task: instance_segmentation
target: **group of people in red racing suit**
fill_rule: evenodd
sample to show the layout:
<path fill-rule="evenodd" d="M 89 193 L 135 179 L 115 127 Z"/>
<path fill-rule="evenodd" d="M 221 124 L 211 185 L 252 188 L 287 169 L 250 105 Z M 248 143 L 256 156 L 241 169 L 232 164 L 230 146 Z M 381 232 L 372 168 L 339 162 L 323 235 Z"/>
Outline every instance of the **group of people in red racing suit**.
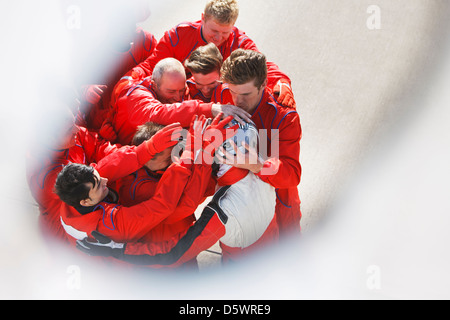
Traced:
<path fill-rule="evenodd" d="M 138 28 L 121 61 L 108 80 L 101 83 L 80 85 L 77 89 L 79 102 L 74 109 L 66 100 L 62 101 L 57 136 L 30 150 L 27 161 L 27 178 L 30 189 L 39 206 L 41 232 L 52 241 L 61 241 L 93 256 L 102 256 L 152 268 L 175 268 L 193 262 L 198 254 L 219 242 L 223 261 L 233 260 L 251 250 L 275 243 L 283 236 L 299 233 L 301 214 L 298 187 L 301 178 L 300 153 L 301 126 L 289 77 L 265 57 L 247 35 L 235 26 L 239 11 L 237 0 L 208 0 L 200 21 L 180 24 L 171 29 L 157 42 L 151 33 Z M 209 201 L 197 218 L 195 212 L 209 197 Z"/>

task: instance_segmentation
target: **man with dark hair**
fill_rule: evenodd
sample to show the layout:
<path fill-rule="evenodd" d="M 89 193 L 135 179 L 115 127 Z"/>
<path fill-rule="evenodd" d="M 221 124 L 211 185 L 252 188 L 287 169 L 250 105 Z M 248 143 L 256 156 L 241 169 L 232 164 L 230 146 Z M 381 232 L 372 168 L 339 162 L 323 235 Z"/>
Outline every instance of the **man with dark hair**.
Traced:
<path fill-rule="evenodd" d="M 239 248 L 233 252 L 242 254 L 244 248 L 261 248 L 261 244 L 268 245 L 259 239 L 272 239 L 278 235 L 274 216 L 276 201 L 275 188 L 264 182 L 248 170 L 232 167 L 223 163 L 215 175 L 217 186 L 212 199 L 199 216 L 199 220 L 194 223 L 179 225 L 178 231 L 173 223 L 183 212 L 175 213 L 148 234 L 144 240 L 138 242 L 118 243 L 104 235 L 97 233 L 92 234 L 97 242 L 86 239 L 77 242 L 78 248 L 84 252 L 91 255 L 110 256 L 133 264 L 142 265 L 154 268 L 159 267 L 174 268 L 191 259 L 218 242 L 223 246 Z M 130 176 L 129 183 L 124 185 L 131 190 L 144 196 L 152 193 L 151 188 L 155 182 L 148 180 L 150 175 L 145 173 L 136 177 Z M 252 124 L 239 127 L 234 137 L 226 143 L 236 140 L 238 142 L 248 141 L 251 146 L 257 144 L 258 133 Z M 224 258 L 224 263 L 239 257 L 231 256 L 226 252 Z M 227 147 L 230 153 L 234 152 L 232 144 Z M 184 216 L 191 212 L 184 209 Z"/>
<path fill-rule="evenodd" d="M 148 232 L 172 214 L 179 204 L 184 194 L 186 201 L 203 197 L 205 191 L 199 185 L 208 185 L 211 171 L 210 165 L 193 165 L 195 150 L 185 149 L 180 158 L 173 162 L 163 173 L 152 197 L 138 204 L 128 207 L 117 203 L 116 193 L 109 190 L 106 179 L 102 177 L 97 171 L 74 164 L 67 165 L 58 176 L 55 185 L 55 191 L 64 203 L 61 208 L 61 222 L 65 230 L 71 237 L 72 241 L 81 240 L 92 235 L 93 230 L 111 237 L 114 241 L 137 241 L 144 237 Z M 225 134 L 225 125 L 231 120 L 231 116 L 219 122 L 221 114 L 205 130 L 211 130 Z M 149 140 L 155 140 L 157 136 L 164 135 L 168 130 L 162 129 Z M 158 146 L 158 154 L 171 146 L 162 144 Z M 199 176 L 208 182 L 199 184 L 198 178 Z M 196 132 L 191 130 L 193 132 L 187 140 L 194 139 Z M 219 147 L 212 142 L 215 149 Z M 174 141 L 178 142 L 179 134 Z M 145 143 L 136 148 L 142 147 Z"/>
<path fill-rule="evenodd" d="M 175 208 L 191 174 L 191 170 L 179 165 L 175 165 L 168 170 L 155 195 L 147 201 L 132 207 L 125 207 L 118 204 L 118 195 L 107 186 L 108 180 L 100 176 L 96 170 L 85 165 L 75 164 L 67 164 L 59 174 L 55 184 L 55 191 L 64 203 L 61 208 L 61 223 L 68 234 L 72 237 L 72 241 L 82 239 L 89 236 L 95 230 L 108 235 L 117 240 L 137 240 L 143 237 L 147 232 L 166 218 Z M 170 194 L 165 193 L 169 186 L 173 187 L 176 181 L 176 187 Z"/>
<path fill-rule="evenodd" d="M 69 163 L 77 163 L 95 166 L 102 176 L 107 177 L 111 183 L 135 171 L 149 161 L 157 152 L 160 146 L 166 146 L 174 143 L 171 139 L 171 134 L 182 129 L 177 123 L 168 129 L 167 135 L 161 136 L 152 142 L 148 141 L 139 146 L 125 146 L 113 144 L 103 139 L 95 132 L 91 131 L 84 127 L 76 125 L 74 112 L 78 107 L 75 93 L 71 90 L 66 90 L 55 84 L 48 93 L 44 87 L 45 97 L 46 111 L 42 111 L 40 117 L 36 123 L 36 134 L 32 137 L 26 159 L 27 181 L 31 193 L 38 205 L 40 213 L 39 218 L 39 224 L 45 238 L 67 241 L 67 235 L 61 225 L 60 218 L 60 208 L 62 203 L 58 196 L 53 192 L 56 177 L 63 167 Z M 108 156 L 107 160 L 103 159 Z"/>
<path fill-rule="evenodd" d="M 208 74 L 215 71 L 215 72 L 219 73 L 223 62 L 223 58 L 220 52 L 215 44 L 210 43 L 206 45 L 201 47 L 200 47 L 193 51 L 189 57 L 184 64 L 187 69 L 193 74 L 195 73 Z"/>
<path fill-rule="evenodd" d="M 230 58 L 226 60 L 221 69 L 222 78 L 224 82 L 233 85 L 244 85 L 253 82 L 254 86 L 259 90 L 265 90 L 267 86 L 267 76 L 266 59 L 264 55 L 255 51 L 238 49 L 234 52 Z"/>
<path fill-rule="evenodd" d="M 266 132 L 266 137 L 260 136 L 259 149 L 249 143 L 245 138 L 236 143 L 229 140 L 230 147 L 219 148 L 219 152 L 225 157 L 218 175 L 219 189 L 211 202 L 202 213 L 202 218 L 191 227 L 182 238 L 160 244 L 150 243 L 139 243 L 117 244 L 112 240 L 96 234 L 97 243 L 86 240 L 79 242 L 79 247 L 88 254 L 113 256 L 128 262 L 153 266 L 158 265 L 171 266 L 191 257 L 213 239 L 220 240 L 224 261 L 232 260 L 241 255 L 278 241 L 279 232 L 283 235 L 300 232 L 300 201 L 297 187 L 300 181 L 301 171 L 299 160 L 301 129 L 299 117 L 296 111 L 279 106 L 266 88 L 267 82 L 266 60 L 264 55 L 255 51 L 237 49 L 224 63 L 221 70 L 223 82 L 226 82 L 218 96 L 228 103 L 233 103 L 251 114 L 253 125 L 261 132 Z M 198 226 L 207 225 L 211 237 L 196 237 Z M 263 150 L 262 144 L 266 145 L 268 150 Z M 162 246 L 168 250 L 161 253 Z"/>
<path fill-rule="evenodd" d="M 246 111 L 252 115 L 251 119 L 259 130 L 264 130 L 267 134 L 267 150 L 260 150 L 258 152 L 267 151 L 265 159 L 251 163 L 237 160 L 247 158 L 238 151 L 237 158 L 231 155 L 227 156 L 227 162 L 233 166 L 250 170 L 257 175 L 260 179 L 276 188 L 277 196 L 276 216 L 281 235 L 285 235 L 291 232 L 299 232 L 301 215 L 298 187 L 301 177 L 301 167 L 299 162 L 301 131 L 299 115 L 295 110 L 284 108 L 279 105 L 266 87 L 267 83 L 267 74 L 265 56 L 255 51 L 238 49 L 223 63 L 221 73 L 224 84 L 221 92 L 218 96 L 221 103 L 232 103 Z"/>
<path fill-rule="evenodd" d="M 206 198 L 214 193 L 215 183 L 211 174 L 210 168 L 203 166 L 198 168 L 191 177 L 191 183 L 196 185 L 199 191 L 204 190 L 203 195 L 202 192 L 196 193 L 197 197 L 196 199 L 193 194 L 183 194 L 175 210 L 164 220 L 145 235 L 139 242 L 160 242 L 169 240 L 188 229 L 195 221 L 194 213 L 196 209 Z M 170 147 L 158 154 L 137 171 L 121 179 L 117 183 L 117 189 L 121 204 L 128 207 L 138 204 L 149 199 L 154 195 L 162 176 L 166 170 L 172 163 L 172 153 L 177 151 Z M 155 123 L 149 122 L 139 127 L 133 139 L 133 145 L 139 145 L 149 139 L 165 127 Z M 173 192 L 173 189 L 165 191 L 168 193 Z"/>
<path fill-rule="evenodd" d="M 185 63 L 185 67 L 191 72 L 192 77 L 186 81 L 189 88 L 189 94 L 191 99 L 198 99 L 206 102 L 210 102 L 214 91 L 220 83 L 220 72 L 223 61 L 223 58 L 220 52 L 214 43 L 210 43 L 201 47 L 200 47 L 193 51 Z"/>
<path fill-rule="evenodd" d="M 91 166 L 73 163 L 68 163 L 58 175 L 57 183 L 55 185 L 55 192 L 60 198 L 64 202 L 76 208 L 88 205 L 89 202 L 98 202 L 98 197 L 101 200 L 105 198 L 108 194 L 107 184 L 108 180 L 107 178 L 101 178 L 96 170 Z"/>

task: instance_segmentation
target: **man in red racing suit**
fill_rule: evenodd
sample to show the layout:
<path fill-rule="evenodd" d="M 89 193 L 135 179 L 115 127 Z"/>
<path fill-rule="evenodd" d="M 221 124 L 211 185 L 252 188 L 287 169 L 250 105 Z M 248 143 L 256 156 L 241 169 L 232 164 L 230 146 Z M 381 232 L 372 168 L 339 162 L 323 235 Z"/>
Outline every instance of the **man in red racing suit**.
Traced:
<path fill-rule="evenodd" d="M 172 214 L 182 200 L 188 202 L 187 206 L 193 203 L 192 199 L 201 199 L 204 195 L 211 178 L 211 170 L 210 165 L 193 165 L 193 160 L 196 152 L 187 147 L 180 159 L 174 162 L 163 174 L 157 186 L 154 194 L 151 198 L 131 207 L 126 207 L 117 203 L 116 194 L 107 188 L 107 179 L 101 177 L 95 169 L 85 166 L 72 164 L 65 167 L 58 176 L 55 186 L 56 193 L 65 202 L 61 209 L 61 221 L 66 231 L 71 237 L 73 242 L 91 237 L 94 231 L 104 234 L 115 241 L 138 241 Z M 216 130 L 225 132 L 224 127 L 231 120 L 231 116 L 219 122 L 222 115 L 218 115 L 213 123 L 206 128 L 206 130 Z M 166 149 L 168 145 L 160 145 L 159 153 Z M 219 148 L 211 141 L 206 141 L 215 148 Z M 193 137 L 188 135 L 188 142 Z M 156 134 L 151 140 L 156 138 Z M 196 207 L 198 203 L 194 201 Z"/>
<path fill-rule="evenodd" d="M 130 71 L 127 75 L 138 78 L 142 78 L 151 75 L 156 64 L 161 60 L 168 57 L 172 57 L 183 63 L 187 60 L 192 52 L 197 48 L 212 42 L 219 48 L 224 60 L 228 58 L 233 51 L 240 48 L 252 50 L 260 52 L 255 44 L 245 33 L 234 26 L 238 16 L 239 10 L 236 0 L 209 0 L 203 13 L 201 21 L 181 23 L 164 34 L 164 35 L 159 41 L 153 54 L 146 60 Z M 267 62 L 268 72 L 268 86 L 276 94 L 277 102 L 285 106 L 295 109 L 295 103 L 291 86 L 291 82 L 288 76 L 279 70 L 278 66 L 271 62 Z"/>
<path fill-rule="evenodd" d="M 205 201 L 207 197 L 214 194 L 215 182 L 211 175 L 211 171 L 206 168 L 191 176 L 191 184 L 196 185 L 199 190 L 205 190 L 204 194 L 198 193 L 183 194 L 174 212 L 158 225 L 156 226 L 141 239 L 140 242 L 161 242 L 166 241 L 188 229 L 195 221 L 195 217 L 194 213 L 198 206 Z M 128 207 L 135 205 L 147 200 L 154 195 L 166 168 L 172 164 L 172 147 L 159 154 L 147 163 L 144 167 L 129 175 L 119 180 L 116 185 L 121 204 Z M 137 132 L 133 140 L 133 145 L 139 145 L 149 139 L 156 133 L 163 129 L 164 126 L 149 122 L 139 127 Z"/>
<path fill-rule="evenodd" d="M 110 256 L 132 264 L 141 265 L 153 268 L 173 268 L 178 267 L 190 260 L 219 241 L 222 248 L 225 244 L 235 249 L 232 253 L 228 248 L 223 257 L 225 262 L 237 258 L 234 254 L 242 254 L 244 247 L 246 252 L 269 244 L 276 240 L 278 233 L 275 215 L 275 191 L 273 187 L 262 181 L 251 172 L 224 164 L 223 163 L 216 174 L 217 178 L 217 190 L 212 200 L 203 211 L 195 224 L 179 230 L 178 234 L 163 238 L 148 238 L 138 242 L 118 243 L 99 233 L 92 233 L 97 242 L 86 239 L 77 242 L 77 247 L 82 251 L 94 256 Z M 257 130 L 249 123 L 249 129 L 245 126 L 241 126 L 234 137 L 238 141 L 251 141 L 257 143 Z"/>
<path fill-rule="evenodd" d="M 232 165 L 236 169 L 232 180 L 222 182 L 223 185 L 230 185 L 243 178 L 240 173 L 251 171 L 257 177 L 276 190 L 276 199 L 274 219 L 270 223 L 262 237 L 250 246 L 245 248 L 233 247 L 221 244 L 222 249 L 226 257 L 239 255 L 276 238 L 278 228 L 281 235 L 299 234 L 301 216 L 299 195 L 297 189 L 301 176 L 301 167 L 299 161 L 301 130 L 299 116 L 297 112 L 278 105 L 266 86 L 265 58 L 262 54 L 249 50 L 235 50 L 222 67 L 222 78 L 227 84 L 217 89 L 221 101 L 232 102 L 249 112 L 256 127 L 260 130 L 260 142 L 267 142 L 266 150 L 260 146 L 258 151 L 264 158 L 254 162 L 246 162 L 247 157 L 235 146 L 236 157 L 221 149 L 226 158 L 226 164 Z M 154 266 L 175 266 L 184 261 L 188 261 L 202 249 L 206 249 L 227 235 L 227 224 L 228 216 L 221 207 L 220 200 L 226 193 L 228 188 L 224 186 L 203 213 L 200 219 L 181 238 L 161 244 L 130 243 L 112 247 L 111 240 L 98 235 L 97 244 L 86 241 L 79 242 L 79 248 L 88 253 L 113 256 L 127 262 Z M 249 154 L 257 152 L 246 145 L 245 146 Z M 168 249 L 161 255 L 161 247 Z M 234 68 L 233 73 L 229 72 L 229 68 Z M 236 64 L 236 60 L 241 60 L 241 64 Z M 235 80 L 234 75 L 241 81 Z M 266 137 L 261 136 L 265 131 Z"/>
<path fill-rule="evenodd" d="M 204 103 L 199 100 L 185 100 L 182 93 L 186 93 L 186 77 L 184 72 L 184 68 L 176 59 L 165 59 L 158 63 L 158 76 L 147 77 L 141 81 L 128 80 L 127 84 L 122 87 L 120 92 L 117 96 L 117 101 L 109 116 L 110 122 L 117 137 L 118 142 L 124 144 L 130 144 L 138 126 L 150 121 L 163 125 L 167 125 L 178 121 L 184 127 L 188 127 L 194 115 L 203 115 L 209 118 L 217 116 L 222 111 L 225 117 L 231 115 L 240 117 L 245 119 L 249 116 L 242 110 L 234 106 L 226 106 L 215 103 Z"/>
<path fill-rule="evenodd" d="M 40 215 L 40 225 L 44 235 L 67 241 L 67 235 L 60 223 L 60 210 L 62 202 L 54 192 L 54 186 L 57 176 L 64 166 L 70 163 L 76 163 L 96 166 L 96 169 L 112 183 L 116 180 L 130 174 L 141 167 L 156 154 L 150 151 L 144 144 L 140 147 L 115 145 L 101 138 L 95 133 L 74 124 L 74 116 L 68 108 L 63 117 L 59 118 L 64 130 L 55 132 L 57 141 L 53 142 L 47 137 L 36 142 L 27 154 L 27 180 L 29 188 L 39 207 Z"/>
<path fill-rule="evenodd" d="M 263 54 L 248 50 L 237 49 L 224 63 L 222 70 L 222 79 L 226 84 L 217 89 L 215 96 L 222 103 L 232 103 L 242 108 L 251 114 L 251 119 L 260 132 L 261 141 L 259 153 L 264 160 L 255 164 L 244 165 L 237 163 L 233 164 L 233 157 L 228 157 L 229 163 L 237 167 L 248 169 L 253 172 L 263 181 L 275 187 L 277 196 L 276 217 L 281 236 L 300 232 L 300 224 L 301 214 L 298 188 L 301 178 L 301 166 L 299 162 L 300 148 L 300 141 L 302 134 L 299 115 L 296 111 L 279 105 L 266 85 L 267 81 L 265 78 L 264 65 L 265 58 Z M 261 148 L 263 139 L 267 142 L 266 148 Z M 266 133 L 265 139 L 261 133 Z"/>

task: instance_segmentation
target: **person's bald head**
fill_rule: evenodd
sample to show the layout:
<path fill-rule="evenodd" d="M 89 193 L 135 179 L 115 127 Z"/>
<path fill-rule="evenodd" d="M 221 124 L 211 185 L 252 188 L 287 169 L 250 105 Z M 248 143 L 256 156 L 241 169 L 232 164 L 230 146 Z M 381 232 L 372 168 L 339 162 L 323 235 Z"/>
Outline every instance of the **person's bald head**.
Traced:
<path fill-rule="evenodd" d="M 157 63 L 152 74 L 152 86 L 159 100 L 163 103 L 174 103 L 182 101 L 186 90 L 186 76 L 185 69 L 181 62 L 173 58 L 166 58 Z"/>

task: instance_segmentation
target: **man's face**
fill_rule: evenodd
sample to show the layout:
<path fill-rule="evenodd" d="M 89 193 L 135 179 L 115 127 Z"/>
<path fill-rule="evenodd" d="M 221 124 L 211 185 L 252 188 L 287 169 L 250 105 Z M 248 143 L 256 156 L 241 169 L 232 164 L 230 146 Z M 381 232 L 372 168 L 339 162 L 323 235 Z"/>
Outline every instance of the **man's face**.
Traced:
<path fill-rule="evenodd" d="M 171 153 L 173 148 L 167 148 L 162 152 L 158 154 L 144 165 L 151 171 L 157 172 L 155 171 L 162 171 L 164 170 L 172 164 Z"/>
<path fill-rule="evenodd" d="M 218 71 L 213 72 L 205 75 L 200 73 L 193 73 L 192 75 L 195 81 L 197 89 L 202 92 L 203 96 L 210 99 L 215 89 L 219 84 L 220 79 L 220 75 Z"/>
<path fill-rule="evenodd" d="M 266 83 L 259 88 L 255 87 L 254 80 L 244 84 L 238 85 L 230 84 L 228 85 L 231 93 L 234 104 L 239 107 L 251 114 L 256 108 L 261 100 L 263 92 L 265 88 Z"/>
<path fill-rule="evenodd" d="M 101 177 L 98 172 L 94 168 L 94 176 L 95 184 L 94 186 L 91 182 L 87 184 L 90 189 L 89 194 L 89 198 L 84 200 L 81 200 L 80 204 L 83 206 L 92 206 L 96 205 L 102 201 L 108 195 L 109 191 L 108 187 L 107 186 L 108 179 L 104 178 Z"/>
<path fill-rule="evenodd" d="M 175 72 L 166 72 L 162 77 L 159 85 L 152 81 L 153 87 L 158 98 L 161 103 L 167 104 L 171 104 L 183 101 L 184 96 L 186 92 L 186 76 L 182 74 Z"/>
<path fill-rule="evenodd" d="M 234 25 L 227 25 L 219 24 L 214 18 L 205 19 L 204 15 L 202 15 L 202 34 L 204 39 L 209 43 L 214 43 L 219 48 L 229 37 L 233 29 Z"/>

